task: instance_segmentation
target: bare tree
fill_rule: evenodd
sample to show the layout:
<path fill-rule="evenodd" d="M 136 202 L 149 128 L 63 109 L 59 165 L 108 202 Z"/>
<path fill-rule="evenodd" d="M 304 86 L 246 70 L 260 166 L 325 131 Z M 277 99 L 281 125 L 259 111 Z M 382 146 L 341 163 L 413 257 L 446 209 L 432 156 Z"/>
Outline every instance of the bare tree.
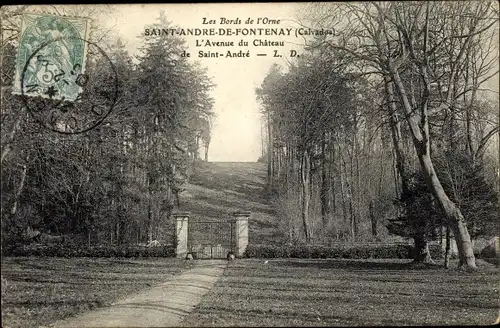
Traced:
<path fill-rule="evenodd" d="M 345 58 L 357 61 L 358 71 L 362 71 L 366 67 L 373 68 L 375 73 L 384 77 L 389 88 L 394 88 L 404 117 L 408 125 L 415 151 L 428 185 L 444 211 L 458 244 L 461 264 L 472 268 L 476 267 L 470 238 L 464 218 L 460 210 L 449 198 L 443 188 L 434 168 L 431 152 L 432 139 L 429 122 L 432 118 L 457 104 L 457 86 L 461 85 L 461 77 L 468 48 L 478 37 L 494 28 L 498 21 L 498 16 L 492 8 L 492 3 L 486 2 L 455 3 L 432 2 L 400 3 L 375 2 L 359 4 L 333 4 L 327 15 L 323 8 L 318 9 L 332 26 L 336 26 L 337 35 L 333 38 L 323 41 L 321 45 L 344 52 Z M 476 81 L 487 80 L 487 72 L 482 72 L 482 77 Z M 440 92 L 434 91 L 436 84 Z"/>

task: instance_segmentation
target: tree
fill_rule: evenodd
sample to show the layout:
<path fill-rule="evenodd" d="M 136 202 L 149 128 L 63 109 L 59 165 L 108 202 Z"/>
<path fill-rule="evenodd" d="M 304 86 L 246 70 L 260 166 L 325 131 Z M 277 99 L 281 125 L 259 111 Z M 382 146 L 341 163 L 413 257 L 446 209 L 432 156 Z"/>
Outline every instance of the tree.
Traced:
<path fill-rule="evenodd" d="M 458 205 L 467 221 L 472 237 L 485 236 L 493 236 L 500 227 L 497 220 L 498 206 L 498 197 L 492 186 L 486 182 L 483 175 L 484 173 L 480 167 L 475 167 L 466 153 L 449 153 L 435 159 L 437 170 L 441 177 L 444 189 L 451 196 L 451 200 Z M 431 261 L 427 245 L 428 242 L 436 239 L 442 226 L 448 226 L 448 222 L 444 220 L 445 214 L 441 208 L 437 206 L 435 198 L 426 184 L 422 172 L 417 172 L 410 180 L 408 192 L 402 195 L 398 202 L 403 211 L 402 215 L 389 221 L 388 228 L 390 232 L 401 236 L 414 238 L 415 242 L 414 261 L 419 262 Z M 453 155 L 453 161 L 448 157 Z"/>
<path fill-rule="evenodd" d="M 432 139 L 430 121 L 440 113 L 456 106 L 458 98 L 472 91 L 489 77 L 484 70 L 480 74 L 483 78 L 477 79 L 474 88 L 464 88 L 461 72 L 465 63 L 472 63 L 466 55 L 467 51 L 474 40 L 492 30 L 497 23 L 498 15 L 489 2 L 454 3 L 420 2 L 416 3 L 384 2 L 375 2 L 360 4 L 334 4 L 326 16 L 321 6 L 318 11 L 326 18 L 318 22 L 328 22 L 336 31 L 336 36 L 320 41 L 320 46 L 343 53 L 344 59 L 350 61 L 353 68 L 363 74 L 376 74 L 384 78 L 389 90 L 388 94 L 397 95 L 399 109 L 407 124 L 416 155 L 421 166 L 426 182 L 442 208 L 457 240 L 461 264 L 472 268 L 476 267 L 469 233 L 463 216 L 460 210 L 445 191 L 441 182 L 441 177 L 437 174 L 431 154 Z M 437 92 L 433 92 L 433 87 L 437 86 Z"/>
<path fill-rule="evenodd" d="M 415 262 L 430 262 L 432 261 L 428 246 L 428 242 L 437 238 L 437 231 L 445 224 L 442 213 L 436 206 L 434 197 L 427 187 L 422 173 L 418 172 L 407 180 L 406 193 L 402 194 L 400 199 L 397 202 L 402 209 L 401 214 L 397 217 L 389 220 L 387 227 L 390 233 L 405 237 L 413 238 L 415 247 L 413 254 L 413 258 Z"/>
<path fill-rule="evenodd" d="M 208 133 L 203 131 L 213 115 L 212 109 L 213 101 L 207 94 L 212 86 L 210 81 L 206 76 L 206 71 L 197 65 L 190 65 L 181 54 L 185 47 L 182 39 L 175 37 L 165 37 L 151 37 L 147 40 L 138 66 L 137 87 L 137 105 L 141 110 L 139 119 L 144 126 L 141 131 L 137 131 L 137 137 L 143 140 L 148 165 L 145 169 L 146 173 L 146 183 L 148 191 L 148 209 L 149 235 L 151 240 L 153 225 L 164 216 L 169 218 L 175 202 L 179 203 L 178 195 L 188 175 L 189 162 L 189 149 L 192 153 L 197 154 L 197 139 L 205 132 L 205 141 Z M 150 28 L 167 28 L 170 24 L 162 11 L 157 22 Z M 154 211 L 153 204 L 158 203 L 161 198 L 163 206 Z M 153 212 L 157 213 L 155 218 Z"/>
<path fill-rule="evenodd" d="M 58 134 L 42 127 L 27 114 L 19 97 L 10 93 L 16 48 L 15 37 L 2 46 L 2 79 L 2 229 L 3 243 L 11 243 L 20 238 L 25 230 L 39 230 L 50 234 L 67 235 L 70 242 L 83 245 L 140 243 L 161 237 L 165 241 L 169 241 L 168 233 L 161 231 L 167 229 L 173 232 L 172 222 L 166 219 L 173 208 L 180 206 L 179 194 L 193 167 L 189 158 L 196 137 L 202 135 L 205 140 L 210 138 L 209 122 L 213 120 L 213 101 L 209 94 L 212 84 L 206 74 L 206 70 L 198 64 L 192 64 L 180 58 L 184 40 L 177 38 L 153 38 L 148 40 L 136 66 L 133 62 L 120 38 L 115 38 L 98 27 L 91 35 L 107 55 L 89 46 L 86 71 L 93 77 L 98 70 L 101 80 L 89 80 L 87 87 L 106 102 L 117 98 L 113 111 L 101 124 L 83 134 L 71 135 Z M 50 6 L 56 14 L 69 13 L 78 7 Z M 119 82 L 119 93 L 115 94 L 107 81 L 116 75 Z M 88 6 L 79 15 L 95 15 L 96 7 Z M 165 15 L 161 15 L 157 24 L 169 26 Z M 18 16 L 8 23 L 18 24 Z M 23 8 L 12 12 L 17 15 L 23 12 Z"/>
<path fill-rule="evenodd" d="M 289 208 L 283 211 L 291 222 L 294 216 L 300 217 L 300 223 L 303 239 L 309 241 L 312 235 L 320 234 L 323 239 L 334 224 L 333 209 L 337 210 L 335 199 L 338 193 L 342 198 L 342 215 L 346 218 L 343 224 L 349 231 L 350 239 L 355 240 L 361 233 L 361 207 L 368 207 L 368 202 L 364 205 L 361 181 L 364 173 L 359 155 L 368 151 L 371 136 L 363 133 L 363 128 L 369 125 L 364 109 L 370 98 L 366 91 L 365 81 L 346 72 L 343 66 L 336 63 L 335 57 L 311 52 L 290 64 L 286 73 L 277 66 L 273 66 L 257 91 L 257 95 L 262 104 L 267 126 L 268 178 L 271 189 L 277 190 L 279 201 L 292 206 L 286 199 L 296 199 L 295 209 Z M 336 193 L 334 172 L 338 164 L 340 171 L 340 189 Z M 316 199 L 319 199 L 320 225 L 316 223 Z M 289 238 L 296 233 L 292 223 Z"/>

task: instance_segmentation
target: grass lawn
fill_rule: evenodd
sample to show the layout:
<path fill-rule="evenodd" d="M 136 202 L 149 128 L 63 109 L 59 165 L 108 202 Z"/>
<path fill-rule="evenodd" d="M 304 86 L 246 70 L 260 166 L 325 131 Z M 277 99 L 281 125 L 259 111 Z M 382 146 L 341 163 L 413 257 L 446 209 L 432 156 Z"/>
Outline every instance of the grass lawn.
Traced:
<path fill-rule="evenodd" d="M 436 325 L 491 324 L 497 319 L 499 308 L 499 269 L 492 267 L 483 268 L 473 273 L 439 267 L 415 267 L 402 260 L 304 260 L 296 259 L 270 260 L 266 265 L 263 260 L 250 259 L 232 262 L 214 287 L 202 300 L 194 312 L 189 315 L 182 324 L 187 327 L 202 326 L 340 326 L 383 325 Z"/>
<path fill-rule="evenodd" d="M 2 327 L 37 327 L 41 325 L 48 325 L 60 319 L 105 305 L 125 296 L 162 282 L 188 268 L 192 263 L 170 258 L 124 259 L 113 258 L 106 259 L 74 258 L 70 259 L 62 258 L 38 258 L 34 257 L 14 258 L 2 258 L 1 272 L 2 276 Z"/>

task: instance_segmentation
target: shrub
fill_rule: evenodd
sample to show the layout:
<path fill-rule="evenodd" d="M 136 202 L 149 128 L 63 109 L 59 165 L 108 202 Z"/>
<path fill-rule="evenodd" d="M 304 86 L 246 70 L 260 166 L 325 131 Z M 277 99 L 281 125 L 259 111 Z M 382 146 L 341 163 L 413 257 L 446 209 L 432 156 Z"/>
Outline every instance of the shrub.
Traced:
<path fill-rule="evenodd" d="M 403 244 L 381 245 L 337 245 L 329 246 L 307 245 L 248 245 L 245 253 L 245 257 L 252 258 L 345 258 L 354 259 L 385 258 L 410 258 L 412 246 Z"/>
<path fill-rule="evenodd" d="M 63 247 L 59 245 L 19 245 L 4 251 L 6 256 L 29 256 L 52 257 L 128 257 L 175 257 L 175 249 L 171 246 L 165 246 L 148 248 L 141 246 L 104 246 L 82 247 Z"/>
<path fill-rule="evenodd" d="M 429 250 L 431 258 L 435 260 L 443 259 L 445 255 L 441 245 L 439 244 L 430 244 L 429 246 Z M 415 250 L 413 246 L 410 249 L 410 258 L 414 258 L 414 254 Z M 457 257 L 455 253 L 451 253 L 450 256 L 451 259 L 455 259 Z"/>

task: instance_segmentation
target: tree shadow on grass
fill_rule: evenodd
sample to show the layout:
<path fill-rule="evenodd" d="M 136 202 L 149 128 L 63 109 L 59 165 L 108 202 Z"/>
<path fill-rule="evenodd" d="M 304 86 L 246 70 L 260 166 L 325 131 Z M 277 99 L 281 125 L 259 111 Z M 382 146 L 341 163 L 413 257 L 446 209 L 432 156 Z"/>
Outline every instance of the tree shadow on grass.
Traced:
<path fill-rule="evenodd" d="M 91 284 L 108 285 L 108 284 L 117 285 L 149 283 L 152 281 L 161 281 L 161 279 L 144 279 L 141 281 L 137 281 L 137 278 L 131 277 L 119 277 L 118 280 L 116 276 L 112 277 L 101 276 L 97 277 L 93 275 L 87 275 L 85 276 L 81 275 L 77 276 L 73 275 L 65 275 L 50 279 L 44 279 L 45 277 L 13 277 L 8 280 L 13 282 L 24 283 L 51 284 L 76 285 L 87 285 Z"/>
<path fill-rule="evenodd" d="M 368 259 L 364 260 L 344 259 L 324 259 L 320 260 L 310 259 L 305 260 L 303 259 L 285 259 L 281 260 L 277 260 L 272 263 L 276 266 L 296 267 L 305 268 L 312 267 L 320 269 L 337 269 L 360 270 L 434 270 L 443 269 L 443 267 L 437 264 L 427 263 L 414 263 L 410 260 L 375 260 Z"/>
<path fill-rule="evenodd" d="M 102 307 L 108 304 L 101 300 L 43 300 L 39 301 L 35 300 L 22 300 L 20 301 L 5 301 L 3 305 L 10 306 L 29 306 L 33 307 L 44 306 L 72 306 L 72 307 L 85 305 L 91 308 Z"/>
<path fill-rule="evenodd" d="M 221 306 L 213 306 L 208 309 L 203 309 L 205 313 L 217 313 L 222 317 L 227 316 L 230 318 L 236 316 L 237 318 L 242 317 L 259 318 L 259 322 L 280 322 L 280 326 L 285 323 L 291 326 L 303 325 L 308 326 L 312 323 L 316 326 L 324 326 L 326 323 L 349 327 L 350 326 L 370 326 L 374 324 L 386 326 L 404 326 L 412 323 L 411 320 L 406 321 L 389 318 L 385 318 L 381 316 L 376 318 L 370 317 L 366 317 L 360 314 L 353 313 L 321 314 L 317 314 L 316 311 L 300 312 L 284 309 L 274 309 L 270 308 L 266 309 L 237 309 Z M 322 322 L 317 321 L 319 316 Z"/>

